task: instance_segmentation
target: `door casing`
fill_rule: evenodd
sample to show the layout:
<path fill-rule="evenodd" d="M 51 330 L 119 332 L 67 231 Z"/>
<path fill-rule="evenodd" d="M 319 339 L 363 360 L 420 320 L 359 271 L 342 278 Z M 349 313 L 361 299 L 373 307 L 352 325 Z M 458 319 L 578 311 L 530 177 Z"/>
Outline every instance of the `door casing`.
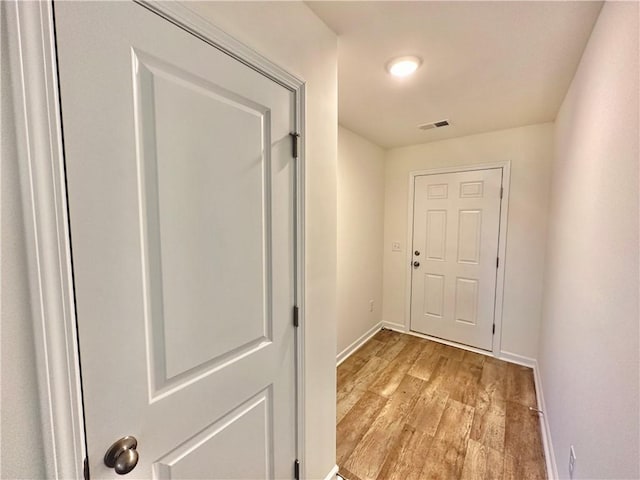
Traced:
<path fill-rule="evenodd" d="M 83 463 L 86 455 L 79 355 L 78 348 L 62 137 L 52 1 L 30 2 L 11 0 L 5 4 L 9 37 L 17 40 L 9 46 L 11 53 L 8 63 L 15 75 L 12 93 L 16 112 L 16 141 L 22 161 L 20 165 L 21 190 L 25 218 L 33 325 L 36 344 L 36 364 L 42 416 L 43 447 L 48 478 L 83 478 Z M 132 0 L 222 51 L 295 93 L 296 117 L 296 130 L 300 137 L 296 164 L 295 289 L 295 302 L 299 309 L 299 326 L 296 331 L 297 455 L 304 477 L 305 401 L 304 395 L 305 329 L 304 280 L 305 114 L 305 82 L 227 34 L 180 2 L 151 3 L 141 0 Z"/>
<path fill-rule="evenodd" d="M 411 292 L 412 272 L 411 263 L 413 259 L 411 244 L 413 237 L 414 203 L 414 190 L 415 176 L 430 175 L 501 168 L 503 173 L 503 195 L 500 212 L 498 250 L 500 259 L 497 271 L 496 284 L 496 294 L 494 314 L 495 332 L 493 336 L 492 352 L 495 357 L 500 356 L 501 348 L 502 322 L 504 287 L 504 279 L 506 260 L 506 244 L 510 178 L 510 161 L 480 164 L 413 171 L 409 172 L 407 231 L 405 299 L 405 313 L 403 331 L 410 332 L 411 307 Z M 488 354 L 485 350 L 478 349 L 422 334 L 415 334 L 422 337 L 431 339 L 438 342 L 452 345 L 483 354 Z"/>

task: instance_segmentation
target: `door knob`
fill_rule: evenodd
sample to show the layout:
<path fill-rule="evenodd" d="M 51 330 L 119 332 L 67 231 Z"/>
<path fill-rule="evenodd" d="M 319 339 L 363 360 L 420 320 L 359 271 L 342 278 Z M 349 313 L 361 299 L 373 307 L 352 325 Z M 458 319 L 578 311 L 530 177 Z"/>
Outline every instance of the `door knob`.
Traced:
<path fill-rule="evenodd" d="M 421 264 L 417 261 L 414 261 L 413 264 L 414 267 L 419 267 L 420 265 Z"/>
<path fill-rule="evenodd" d="M 104 462 L 107 467 L 114 468 L 117 474 L 124 475 L 128 473 L 134 469 L 138 462 L 139 456 L 137 450 L 137 441 L 135 437 L 131 436 L 125 436 L 114 443 L 107 451 L 104 458 Z"/>

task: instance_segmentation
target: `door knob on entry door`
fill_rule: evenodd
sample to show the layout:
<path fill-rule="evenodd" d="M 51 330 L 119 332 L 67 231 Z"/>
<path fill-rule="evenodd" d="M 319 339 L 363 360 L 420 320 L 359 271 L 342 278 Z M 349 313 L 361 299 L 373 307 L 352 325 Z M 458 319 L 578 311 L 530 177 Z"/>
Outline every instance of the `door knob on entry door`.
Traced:
<path fill-rule="evenodd" d="M 418 261 L 414 261 L 413 264 L 413 266 L 417 268 L 418 266 L 419 268 L 420 264 Z"/>
<path fill-rule="evenodd" d="M 139 456 L 137 450 L 137 441 L 135 437 L 131 436 L 125 436 L 114 443 L 107 451 L 104 458 L 104 462 L 107 467 L 114 468 L 117 474 L 124 475 L 128 473 L 134 469 L 138 462 Z"/>

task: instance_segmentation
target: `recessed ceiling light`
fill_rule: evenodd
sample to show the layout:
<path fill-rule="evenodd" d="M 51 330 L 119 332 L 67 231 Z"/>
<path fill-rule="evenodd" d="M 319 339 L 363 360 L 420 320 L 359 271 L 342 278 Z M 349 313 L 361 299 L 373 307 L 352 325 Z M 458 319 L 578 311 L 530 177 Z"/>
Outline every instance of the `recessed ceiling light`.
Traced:
<path fill-rule="evenodd" d="M 401 77 L 405 77 L 414 73 L 421 64 L 422 60 L 418 57 L 414 56 L 404 56 L 393 59 L 387 63 L 387 71 L 394 76 Z"/>

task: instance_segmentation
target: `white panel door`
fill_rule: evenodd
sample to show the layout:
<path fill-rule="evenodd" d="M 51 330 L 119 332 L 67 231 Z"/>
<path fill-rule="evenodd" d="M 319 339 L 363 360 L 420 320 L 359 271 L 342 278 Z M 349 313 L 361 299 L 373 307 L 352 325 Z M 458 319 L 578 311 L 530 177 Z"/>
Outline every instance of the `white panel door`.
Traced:
<path fill-rule="evenodd" d="M 91 478 L 119 478 L 102 460 L 109 445 L 127 434 L 136 438 L 139 462 L 126 478 L 221 479 L 293 478 L 296 449 L 295 356 L 292 311 L 294 303 L 294 196 L 295 168 L 289 133 L 295 129 L 295 102 L 294 93 L 141 6 L 127 2 L 57 2 L 55 16 L 82 377 Z"/>
<path fill-rule="evenodd" d="M 411 330 L 436 337 L 487 350 L 492 348 L 501 198 L 502 168 L 416 176 L 414 187 L 413 247 L 411 298 Z"/>

